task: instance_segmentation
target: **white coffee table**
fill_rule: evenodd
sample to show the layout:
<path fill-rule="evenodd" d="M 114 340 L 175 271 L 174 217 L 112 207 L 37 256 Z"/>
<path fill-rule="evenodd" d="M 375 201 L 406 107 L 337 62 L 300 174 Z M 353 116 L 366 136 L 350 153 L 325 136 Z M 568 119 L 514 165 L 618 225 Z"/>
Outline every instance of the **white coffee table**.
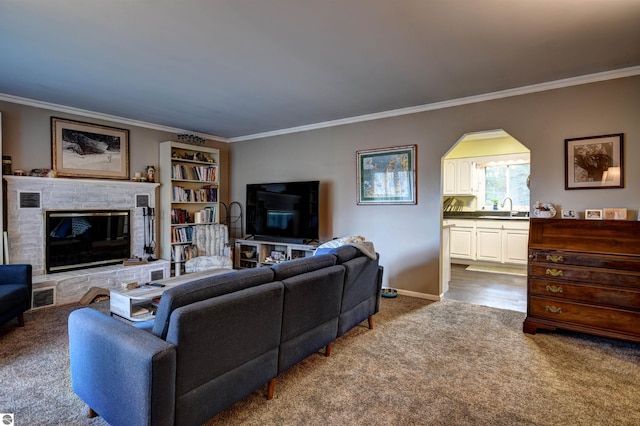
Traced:
<path fill-rule="evenodd" d="M 160 298 L 165 290 L 175 287 L 200 278 L 232 272 L 233 269 L 222 268 L 203 271 L 177 276 L 176 276 L 152 282 L 162 286 L 153 286 L 146 284 L 140 287 L 130 290 L 110 290 L 110 311 L 112 315 L 116 315 L 130 321 L 136 322 L 149 320 L 154 318 L 157 302 Z"/>

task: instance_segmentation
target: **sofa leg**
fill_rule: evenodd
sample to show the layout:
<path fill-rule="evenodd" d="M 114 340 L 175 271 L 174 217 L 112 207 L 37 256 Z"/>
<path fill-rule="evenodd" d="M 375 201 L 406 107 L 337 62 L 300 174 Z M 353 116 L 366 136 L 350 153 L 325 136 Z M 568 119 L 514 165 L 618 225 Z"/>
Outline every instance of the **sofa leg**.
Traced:
<path fill-rule="evenodd" d="M 25 326 L 24 315 L 23 313 L 20 313 L 17 318 L 18 318 L 18 322 L 20 327 L 24 327 Z"/>
<path fill-rule="evenodd" d="M 274 392 L 275 388 L 275 377 L 268 382 L 267 393 L 267 400 L 269 400 L 273 399 Z"/>
<path fill-rule="evenodd" d="M 90 407 L 88 407 L 88 418 L 94 418 L 99 416 L 97 412 L 96 412 Z"/>
<path fill-rule="evenodd" d="M 369 329 L 373 329 L 374 327 L 374 325 L 373 316 L 369 316 L 368 321 Z"/>
<path fill-rule="evenodd" d="M 328 344 L 327 344 L 325 348 L 325 356 L 328 357 L 329 357 L 331 353 L 332 343 L 332 342 Z"/>

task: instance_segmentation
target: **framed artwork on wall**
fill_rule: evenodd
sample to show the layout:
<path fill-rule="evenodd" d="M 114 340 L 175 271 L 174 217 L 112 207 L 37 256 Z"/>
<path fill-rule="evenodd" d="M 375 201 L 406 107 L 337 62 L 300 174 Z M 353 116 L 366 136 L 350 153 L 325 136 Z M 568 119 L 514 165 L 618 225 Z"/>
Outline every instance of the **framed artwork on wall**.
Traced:
<path fill-rule="evenodd" d="M 59 177 L 74 177 L 120 179 L 129 179 L 129 130 L 59 118 L 51 117 L 52 153 L 52 168 Z"/>
<path fill-rule="evenodd" d="M 416 204 L 416 145 L 415 145 L 357 151 L 357 205 L 376 204 Z"/>
<path fill-rule="evenodd" d="M 569 139 L 565 139 L 565 189 L 589 189 L 624 188 L 623 133 Z"/>

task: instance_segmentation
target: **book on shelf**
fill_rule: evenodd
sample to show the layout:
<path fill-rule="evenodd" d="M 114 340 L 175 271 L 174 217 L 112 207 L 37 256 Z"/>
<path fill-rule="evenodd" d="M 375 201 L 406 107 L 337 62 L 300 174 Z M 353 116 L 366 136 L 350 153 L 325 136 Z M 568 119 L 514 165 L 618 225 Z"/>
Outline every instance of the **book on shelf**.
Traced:
<path fill-rule="evenodd" d="M 188 210 L 184 209 L 175 208 L 171 210 L 171 224 L 183 224 L 192 223 L 192 219 L 191 215 Z"/>
<path fill-rule="evenodd" d="M 172 228 L 172 240 L 171 238 L 172 243 L 190 243 L 192 240 L 193 232 L 193 228 L 189 226 L 184 226 L 182 227 L 176 227 Z"/>
<path fill-rule="evenodd" d="M 190 180 L 206 182 L 215 182 L 217 177 L 217 166 L 213 165 L 201 166 L 190 166 L 179 164 L 174 164 L 172 167 L 172 179 L 181 180 Z"/>
<path fill-rule="evenodd" d="M 195 189 L 185 188 L 175 185 L 172 187 L 173 195 L 173 202 L 217 202 L 217 187 L 208 185 Z"/>
<path fill-rule="evenodd" d="M 194 220 L 196 224 L 212 223 L 216 223 L 216 206 L 208 206 L 200 211 L 194 213 Z"/>
<path fill-rule="evenodd" d="M 175 262 L 184 262 L 192 258 L 197 256 L 197 250 L 194 246 L 182 245 L 177 245 L 172 247 L 172 260 Z"/>

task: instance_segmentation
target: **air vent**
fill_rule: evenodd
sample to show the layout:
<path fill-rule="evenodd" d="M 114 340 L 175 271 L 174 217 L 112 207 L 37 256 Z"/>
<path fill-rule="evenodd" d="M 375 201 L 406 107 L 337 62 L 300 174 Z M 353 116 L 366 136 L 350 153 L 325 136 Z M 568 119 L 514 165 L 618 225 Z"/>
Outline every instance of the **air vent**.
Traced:
<path fill-rule="evenodd" d="M 38 309 L 55 305 L 55 287 L 44 287 L 46 288 L 34 289 L 32 292 L 32 309 Z"/>
<path fill-rule="evenodd" d="M 150 271 L 150 281 L 154 281 L 163 279 L 164 277 L 164 270 L 161 269 L 159 270 Z"/>
<path fill-rule="evenodd" d="M 147 194 L 136 194 L 135 196 L 136 200 L 136 204 L 135 207 L 149 207 L 149 195 Z"/>
<path fill-rule="evenodd" d="M 28 192 L 18 191 L 18 205 L 20 209 L 31 208 L 35 208 L 39 209 L 41 206 L 41 192 Z"/>

